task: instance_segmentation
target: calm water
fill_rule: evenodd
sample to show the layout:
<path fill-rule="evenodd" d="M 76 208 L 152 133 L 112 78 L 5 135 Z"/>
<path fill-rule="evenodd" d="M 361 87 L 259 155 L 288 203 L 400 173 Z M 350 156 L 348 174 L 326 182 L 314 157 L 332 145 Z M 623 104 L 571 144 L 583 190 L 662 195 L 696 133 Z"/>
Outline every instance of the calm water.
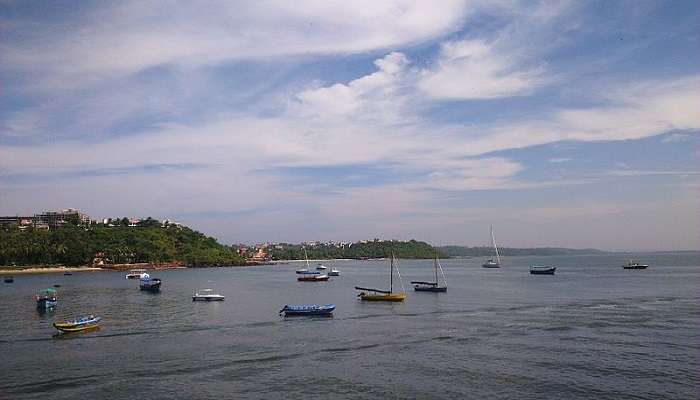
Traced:
<path fill-rule="evenodd" d="M 415 293 L 411 290 L 404 304 L 362 303 L 355 298 L 354 285 L 389 286 L 387 261 L 333 261 L 325 264 L 341 269 L 343 275 L 325 283 L 296 282 L 295 264 L 261 267 L 181 270 L 152 273 L 165 281 L 160 295 L 138 291 L 138 281 L 124 279 L 124 272 L 76 273 L 72 276 L 54 275 L 17 276 L 14 284 L 0 284 L 0 398 L 14 399 L 137 398 L 204 399 L 241 398 L 446 398 L 689 399 L 698 397 L 700 362 L 700 254 L 648 254 L 640 260 L 653 265 L 647 270 L 622 270 L 625 255 L 557 257 L 507 257 L 501 270 L 480 269 L 481 259 L 443 260 L 450 288 L 447 294 Z M 55 337 L 51 323 L 82 312 L 102 315 L 102 328 L 96 332 Z M 336 303 L 335 318 L 282 319 L 276 313 L 286 303 Z M 59 307 L 52 313 L 41 315 L 35 310 L 32 296 L 36 290 L 59 283 Z M 399 261 L 404 283 L 430 278 L 431 261 Z M 222 303 L 192 303 L 192 291 L 210 286 L 228 298 Z M 527 273 L 529 264 L 558 265 L 557 276 L 532 276 Z"/>

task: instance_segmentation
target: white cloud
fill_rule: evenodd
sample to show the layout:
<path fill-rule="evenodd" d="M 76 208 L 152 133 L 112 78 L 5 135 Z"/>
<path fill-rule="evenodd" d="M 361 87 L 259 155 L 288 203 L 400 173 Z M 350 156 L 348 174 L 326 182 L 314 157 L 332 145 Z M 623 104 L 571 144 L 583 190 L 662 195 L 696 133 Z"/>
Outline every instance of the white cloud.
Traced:
<path fill-rule="evenodd" d="M 527 94 L 534 88 L 542 84 L 545 80 L 543 76 L 544 70 L 540 67 L 523 67 L 517 57 L 481 40 L 464 40 L 443 43 L 439 58 L 434 67 L 423 71 L 418 86 L 429 96 L 434 99 L 489 99 Z"/>

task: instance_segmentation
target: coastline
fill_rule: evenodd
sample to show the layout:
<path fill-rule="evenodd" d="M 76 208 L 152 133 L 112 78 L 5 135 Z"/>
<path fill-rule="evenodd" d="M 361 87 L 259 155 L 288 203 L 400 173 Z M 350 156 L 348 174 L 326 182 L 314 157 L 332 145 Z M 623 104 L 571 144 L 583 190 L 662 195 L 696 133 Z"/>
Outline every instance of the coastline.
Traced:
<path fill-rule="evenodd" d="M 101 271 L 105 269 L 96 267 L 74 267 L 58 266 L 44 267 L 38 266 L 16 267 L 12 267 L 0 266 L 0 274 L 5 275 L 37 274 L 52 273 L 76 272 L 80 272 Z"/>

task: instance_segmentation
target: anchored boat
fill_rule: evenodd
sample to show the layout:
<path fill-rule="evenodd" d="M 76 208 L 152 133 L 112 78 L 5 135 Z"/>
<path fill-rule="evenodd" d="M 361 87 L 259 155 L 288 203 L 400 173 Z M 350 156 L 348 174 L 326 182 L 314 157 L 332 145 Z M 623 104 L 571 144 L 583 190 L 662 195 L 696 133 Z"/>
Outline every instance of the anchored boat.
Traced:
<path fill-rule="evenodd" d="M 405 300 L 406 296 L 405 290 L 403 289 L 403 285 L 398 267 L 396 267 L 397 274 L 401 283 L 402 291 L 397 293 L 393 292 L 393 282 L 394 258 L 394 254 L 392 253 L 390 261 L 390 288 L 388 291 L 379 289 L 367 288 L 355 286 L 355 289 L 362 291 L 357 295 L 361 300 L 370 301 L 379 301 L 400 302 Z"/>
<path fill-rule="evenodd" d="M 312 304 L 310 305 L 286 305 L 278 312 L 283 315 L 284 313 L 285 317 L 290 316 L 331 316 L 336 306 L 333 304 L 320 305 Z"/>
<path fill-rule="evenodd" d="M 307 274 L 303 274 L 297 278 L 298 281 L 305 282 L 325 281 L 329 281 L 329 276 L 326 274 L 319 274 L 305 273 Z"/>
<path fill-rule="evenodd" d="M 159 291 L 162 281 L 157 278 L 151 278 L 149 274 L 145 273 L 140 277 L 139 284 L 140 289 L 153 292 Z"/>
<path fill-rule="evenodd" d="M 447 284 L 445 275 L 443 270 L 440 264 L 436 254 L 434 261 L 435 278 L 435 282 L 425 281 L 413 281 L 410 283 L 414 284 L 414 291 L 431 292 L 447 292 Z M 444 286 L 439 286 L 438 275 L 438 269 L 440 270 L 444 282 Z"/>
<path fill-rule="evenodd" d="M 143 276 L 147 274 L 145 269 L 131 269 L 129 273 L 125 275 L 126 280 L 127 279 L 139 279 L 143 277 Z"/>
<path fill-rule="evenodd" d="M 192 301 L 223 301 L 225 298 L 225 296 L 215 293 L 214 294 L 212 289 L 204 289 L 195 293 L 192 297 Z"/>
<path fill-rule="evenodd" d="M 627 264 L 623 265 L 623 269 L 645 269 L 649 267 L 649 265 L 643 264 L 637 263 L 639 262 L 633 262 L 631 259 Z"/>
<path fill-rule="evenodd" d="M 482 266 L 484 268 L 500 268 L 501 264 L 500 256 L 499 255 L 497 246 L 495 241 L 495 237 L 493 231 L 493 227 L 491 224 L 491 227 L 490 232 L 491 230 L 492 245 L 494 249 L 496 260 L 492 258 L 488 259 Z"/>
<path fill-rule="evenodd" d="M 14 278 L 11 276 L 5 276 L 4 279 L 4 283 L 12 283 L 14 282 Z"/>
<path fill-rule="evenodd" d="M 530 269 L 530 274 L 537 275 L 554 275 L 557 267 L 537 266 L 531 266 Z"/>
<path fill-rule="evenodd" d="M 35 299 L 37 304 L 37 308 L 42 309 L 49 309 L 55 307 L 57 304 L 57 293 L 55 289 L 48 288 L 41 291 L 35 295 Z"/>
<path fill-rule="evenodd" d="M 330 272 L 328 272 L 328 275 L 331 276 L 340 276 L 340 271 L 335 268 L 332 268 Z"/>
<path fill-rule="evenodd" d="M 62 332 L 75 332 L 82 331 L 99 327 L 99 322 L 102 318 L 97 316 L 91 315 L 86 316 L 80 316 L 71 321 L 66 321 L 62 323 L 54 323 L 53 326 Z"/>

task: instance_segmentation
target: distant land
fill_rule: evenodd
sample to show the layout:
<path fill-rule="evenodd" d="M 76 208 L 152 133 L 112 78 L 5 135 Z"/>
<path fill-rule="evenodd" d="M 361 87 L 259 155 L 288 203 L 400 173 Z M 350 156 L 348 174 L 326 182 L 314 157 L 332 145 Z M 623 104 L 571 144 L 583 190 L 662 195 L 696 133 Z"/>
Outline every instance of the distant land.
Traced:
<path fill-rule="evenodd" d="M 608 252 L 596 249 L 577 249 L 553 247 L 531 248 L 520 248 L 498 247 L 499 255 L 506 256 L 538 256 L 561 255 L 603 254 Z M 494 255 L 494 248 L 483 246 L 475 247 L 469 247 L 452 245 L 435 247 L 439 252 L 449 257 L 482 257 Z"/>

